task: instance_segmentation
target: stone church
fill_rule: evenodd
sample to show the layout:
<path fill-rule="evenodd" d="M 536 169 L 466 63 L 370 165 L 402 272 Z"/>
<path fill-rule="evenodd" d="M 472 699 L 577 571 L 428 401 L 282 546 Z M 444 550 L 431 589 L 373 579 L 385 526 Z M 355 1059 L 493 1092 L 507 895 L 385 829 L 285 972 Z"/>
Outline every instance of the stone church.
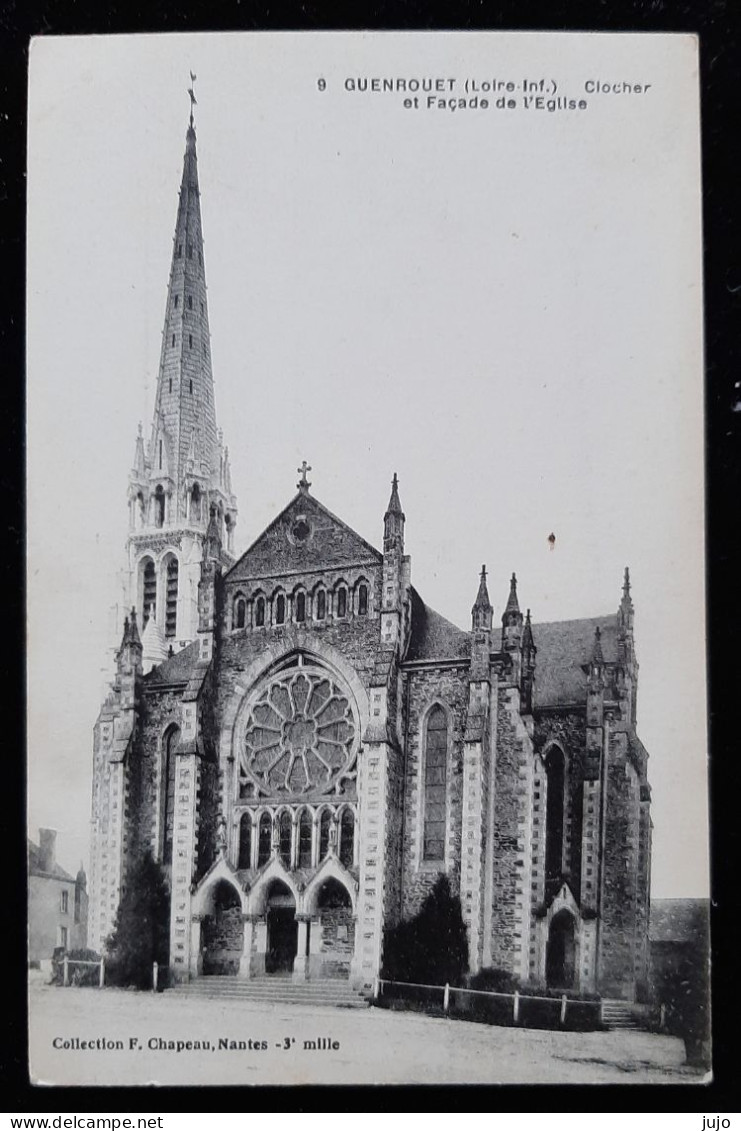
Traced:
<path fill-rule="evenodd" d="M 379 525 L 379 548 L 368 543 L 313 496 L 305 463 L 293 498 L 240 557 L 233 548 L 237 511 L 227 451 L 217 424 L 212 373 L 195 134 L 192 116 L 187 133 L 153 421 L 147 441 L 139 430 L 128 490 L 128 536 L 123 585 L 127 610 L 113 681 L 94 728 L 90 926 L 91 946 L 104 946 L 133 860 L 149 849 L 166 870 L 171 892 L 170 965 L 176 980 L 220 974 L 242 979 L 280 973 L 296 980 L 334 978 L 369 987 L 381 969 L 385 929 L 416 913 L 441 872 L 447 874 L 467 924 L 470 970 L 496 966 L 529 983 L 634 999 L 647 978 L 651 823 L 646 751 L 636 733 L 637 665 L 628 570 L 615 613 L 556 623 L 535 623 L 520 607 L 515 576 L 495 581 L 503 603 L 495 618 L 485 569 L 471 577 L 472 621 L 465 631 L 431 609 L 413 586 L 397 477 Z"/>

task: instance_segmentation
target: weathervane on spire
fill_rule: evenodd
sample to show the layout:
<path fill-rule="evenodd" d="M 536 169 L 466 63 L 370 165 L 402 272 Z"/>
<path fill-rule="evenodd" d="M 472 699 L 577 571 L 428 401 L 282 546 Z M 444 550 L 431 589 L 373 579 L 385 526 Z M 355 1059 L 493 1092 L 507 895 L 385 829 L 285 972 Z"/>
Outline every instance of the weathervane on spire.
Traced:
<path fill-rule="evenodd" d="M 191 84 L 188 90 L 191 102 L 190 123 L 190 127 L 192 128 L 194 123 L 193 114 L 193 108 L 197 103 L 194 91 L 194 84 L 197 77 L 191 70 L 190 73 Z"/>

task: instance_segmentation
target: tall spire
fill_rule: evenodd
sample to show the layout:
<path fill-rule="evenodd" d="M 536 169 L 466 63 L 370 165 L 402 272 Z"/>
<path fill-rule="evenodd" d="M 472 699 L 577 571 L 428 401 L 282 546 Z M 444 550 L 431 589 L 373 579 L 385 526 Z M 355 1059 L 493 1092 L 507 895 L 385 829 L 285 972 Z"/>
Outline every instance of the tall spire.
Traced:
<path fill-rule="evenodd" d="M 219 474 L 219 448 L 212 369 L 195 130 L 191 114 L 188 126 L 168 288 L 161 354 L 149 454 L 152 474 L 165 469 L 174 487 L 181 495 L 193 431 L 197 429 L 201 436 L 201 466 L 195 469 L 206 482 Z"/>
<path fill-rule="evenodd" d="M 200 574 L 200 562 L 210 516 L 218 525 L 224 565 L 231 564 L 237 512 L 236 500 L 232 492 L 228 457 L 216 418 L 206 286 L 196 136 L 193 116 L 195 75 L 191 72 L 189 123 L 187 127 L 154 408 L 148 444 L 138 435 L 128 489 L 129 523 L 126 570 L 122 581 L 128 605 L 135 602 L 143 626 L 150 608 L 156 607 L 158 623 L 167 643 L 176 651 L 194 639 L 198 630 L 198 612 L 195 594 Z M 162 556 L 163 530 L 171 546 Z"/>

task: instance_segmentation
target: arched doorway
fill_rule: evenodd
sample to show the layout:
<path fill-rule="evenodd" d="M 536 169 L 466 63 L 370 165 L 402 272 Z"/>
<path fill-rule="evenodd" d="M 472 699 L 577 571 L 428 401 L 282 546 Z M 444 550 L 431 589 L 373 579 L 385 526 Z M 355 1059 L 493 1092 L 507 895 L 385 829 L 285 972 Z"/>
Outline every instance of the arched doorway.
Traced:
<path fill-rule="evenodd" d="M 575 957 L 575 926 L 573 914 L 564 909 L 555 915 L 550 925 L 546 955 L 546 980 L 549 987 L 563 989 L 574 988 L 576 968 Z"/>
<path fill-rule="evenodd" d="M 271 885 L 267 895 L 266 905 L 267 911 L 267 941 L 265 959 L 265 972 L 269 974 L 286 974 L 292 972 L 297 950 L 297 941 L 298 925 L 295 917 L 296 909 L 295 900 L 288 887 L 280 881 L 276 880 Z"/>
<path fill-rule="evenodd" d="M 329 878 L 322 885 L 317 894 L 316 905 L 318 921 L 311 929 L 319 931 L 320 941 L 320 973 L 322 977 L 349 979 L 354 950 L 355 934 L 355 927 L 350 896 L 343 884 L 334 878 Z"/>
<path fill-rule="evenodd" d="M 238 973 L 243 950 L 243 936 L 244 928 L 240 895 L 233 885 L 221 879 L 212 892 L 212 912 L 204 917 L 202 925 L 201 940 L 203 971 L 204 975 L 234 975 Z"/>

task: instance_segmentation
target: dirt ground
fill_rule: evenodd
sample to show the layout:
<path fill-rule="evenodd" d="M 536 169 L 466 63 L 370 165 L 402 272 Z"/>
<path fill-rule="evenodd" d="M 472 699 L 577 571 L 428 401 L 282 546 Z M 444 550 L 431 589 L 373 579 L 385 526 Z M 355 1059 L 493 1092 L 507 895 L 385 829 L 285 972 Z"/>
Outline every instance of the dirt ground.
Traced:
<path fill-rule="evenodd" d="M 30 1067 L 34 1083 L 78 1085 L 179 1084 L 241 1085 L 256 1084 L 667 1083 L 699 1083 L 703 1074 L 684 1065 L 684 1043 L 673 1037 L 636 1032 L 572 1033 L 503 1028 L 400 1012 L 247 1003 L 243 1001 L 177 997 L 108 989 L 50 987 L 36 978 L 30 985 Z"/>

